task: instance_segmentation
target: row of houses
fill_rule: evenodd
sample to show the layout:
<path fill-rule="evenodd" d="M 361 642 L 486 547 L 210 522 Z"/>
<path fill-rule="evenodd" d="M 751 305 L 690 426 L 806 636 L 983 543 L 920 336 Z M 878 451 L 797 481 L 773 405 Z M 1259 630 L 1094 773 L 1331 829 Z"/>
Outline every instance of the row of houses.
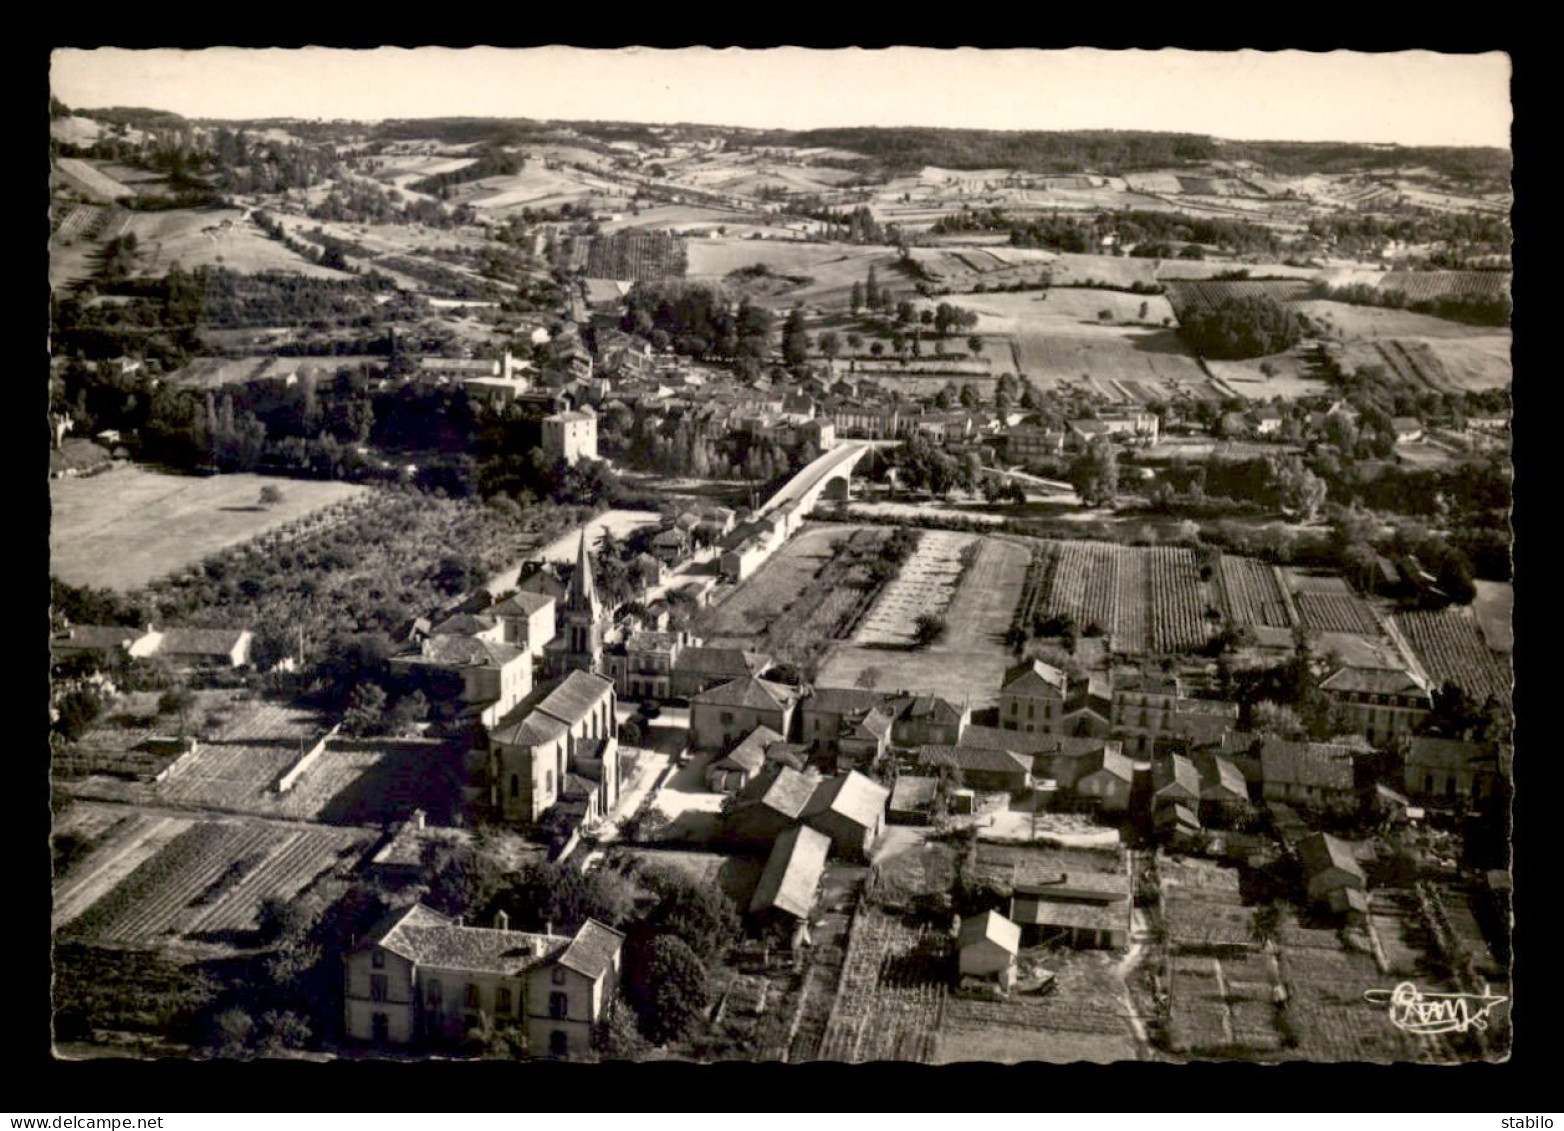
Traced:
<path fill-rule="evenodd" d="M 186 670 L 203 669 L 219 670 L 244 668 L 250 664 L 254 635 L 249 629 L 154 627 L 72 625 L 52 635 L 50 642 L 51 654 L 56 660 L 85 655 L 105 657 L 120 653 L 137 658 L 158 657 Z"/>

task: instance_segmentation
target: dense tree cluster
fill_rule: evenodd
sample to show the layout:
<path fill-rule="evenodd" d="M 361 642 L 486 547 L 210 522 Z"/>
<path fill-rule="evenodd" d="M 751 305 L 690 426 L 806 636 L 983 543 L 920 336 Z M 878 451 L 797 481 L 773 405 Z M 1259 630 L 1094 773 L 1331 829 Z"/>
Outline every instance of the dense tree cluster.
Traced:
<path fill-rule="evenodd" d="M 656 283 L 638 283 L 630 292 L 621 327 L 627 331 L 641 334 L 671 347 L 678 353 L 696 357 L 763 358 L 770 352 L 771 314 L 743 298 L 733 310 L 727 296 L 719 289 L 706 284 L 669 280 Z"/>
<path fill-rule="evenodd" d="M 1242 359 L 1266 356 L 1284 352 L 1300 340 L 1303 330 L 1299 317 L 1291 308 L 1265 294 L 1227 296 L 1208 306 L 1191 307 L 1181 314 L 1179 333 L 1191 350 L 1201 357 L 1216 359 Z"/>

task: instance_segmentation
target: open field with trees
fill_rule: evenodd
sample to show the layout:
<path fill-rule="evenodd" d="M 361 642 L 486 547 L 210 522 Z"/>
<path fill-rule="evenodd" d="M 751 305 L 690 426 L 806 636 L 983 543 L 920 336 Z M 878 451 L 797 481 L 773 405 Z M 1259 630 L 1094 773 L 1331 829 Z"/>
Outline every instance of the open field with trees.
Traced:
<path fill-rule="evenodd" d="M 719 283 L 734 271 L 760 264 L 774 274 L 807 278 L 811 282 L 776 297 L 759 296 L 756 301 L 775 306 L 791 306 L 799 302 L 846 307 L 853 283 L 861 283 L 873 267 L 882 285 L 912 291 L 912 287 L 897 270 L 897 256 L 892 248 L 824 243 L 796 243 L 779 241 L 723 239 L 691 239 L 688 244 L 688 278 Z"/>
<path fill-rule="evenodd" d="M 142 466 L 122 466 L 102 475 L 51 480 L 50 572 L 69 583 L 129 591 L 194 564 L 208 556 L 261 535 L 288 530 L 321 510 L 364 498 L 368 488 L 343 482 L 284 479 L 248 474 L 203 477 L 172 475 Z M 280 500 L 264 506 L 259 501 L 264 486 L 276 486 L 281 492 Z"/>

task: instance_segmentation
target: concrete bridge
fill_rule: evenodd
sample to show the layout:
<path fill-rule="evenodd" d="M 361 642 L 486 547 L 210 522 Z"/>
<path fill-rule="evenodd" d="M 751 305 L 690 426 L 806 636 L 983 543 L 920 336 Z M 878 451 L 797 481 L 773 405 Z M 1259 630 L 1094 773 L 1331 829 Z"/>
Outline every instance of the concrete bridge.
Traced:
<path fill-rule="evenodd" d="M 863 457 L 876 447 L 893 446 L 895 441 L 846 440 L 817 458 L 799 472 L 756 512 L 756 517 L 763 517 L 796 503 L 795 513 L 801 518 L 812 510 L 821 499 L 846 500 L 852 471 Z"/>

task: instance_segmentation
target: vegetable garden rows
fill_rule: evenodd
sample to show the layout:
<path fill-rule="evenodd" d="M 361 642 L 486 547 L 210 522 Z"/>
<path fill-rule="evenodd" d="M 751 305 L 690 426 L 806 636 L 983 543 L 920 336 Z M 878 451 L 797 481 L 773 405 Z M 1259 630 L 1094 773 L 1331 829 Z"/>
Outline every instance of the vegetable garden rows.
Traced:
<path fill-rule="evenodd" d="M 929 924 L 913 924 L 865 904 L 855 915 L 849 935 L 841 980 L 820 1049 L 820 1058 L 849 1064 L 886 1060 L 931 1063 L 934 1050 L 934 1037 L 945 998 L 945 969 L 950 959 L 950 935 Z"/>

